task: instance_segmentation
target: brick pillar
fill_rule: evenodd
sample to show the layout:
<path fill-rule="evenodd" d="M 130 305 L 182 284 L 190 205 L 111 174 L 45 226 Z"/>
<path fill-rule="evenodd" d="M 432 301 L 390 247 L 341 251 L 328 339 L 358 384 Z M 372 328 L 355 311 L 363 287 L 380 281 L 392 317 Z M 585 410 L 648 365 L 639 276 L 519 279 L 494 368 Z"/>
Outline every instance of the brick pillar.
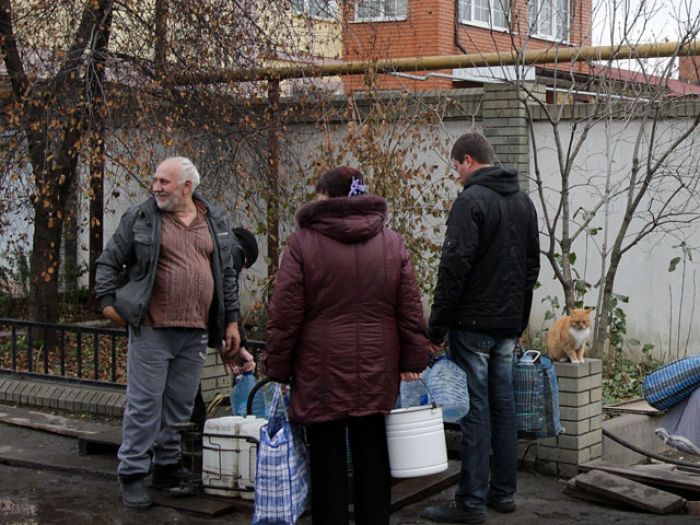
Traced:
<path fill-rule="evenodd" d="M 232 386 L 231 377 L 227 375 L 217 349 L 211 348 L 207 348 L 207 359 L 203 368 L 201 378 L 202 393 L 205 403 L 209 403 L 219 392 L 225 395 L 230 395 Z"/>
<path fill-rule="evenodd" d="M 554 362 L 559 384 L 559 395 L 561 422 L 565 432 L 557 437 L 539 440 L 537 448 L 537 468 L 543 472 L 568 478 L 576 475 L 580 464 L 602 457 L 602 362 L 598 359 L 587 359 L 584 364 L 573 364 L 566 362 Z"/>
<path fill-rule="evenodd" d="M 488 138 L 494 148 L 497 162 L 505 166 L 510 166 L 516 168 L 520 176 L 521 186 L 524 190 L 528 190 L 529 158 L 529 134 L 527 124 L 527 114 L 524 101 L 520 97 L 516 86 L 506 83 L 488 83 L 483 86 L 482 111 L 482 127 L 484 135 Z"/>

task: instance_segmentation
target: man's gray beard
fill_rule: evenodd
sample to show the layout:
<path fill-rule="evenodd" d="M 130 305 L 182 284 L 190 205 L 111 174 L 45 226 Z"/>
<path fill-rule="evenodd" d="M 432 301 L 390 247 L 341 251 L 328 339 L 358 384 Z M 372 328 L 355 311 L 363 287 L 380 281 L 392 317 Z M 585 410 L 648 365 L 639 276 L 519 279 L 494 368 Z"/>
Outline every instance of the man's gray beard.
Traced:
<path fill-rule="evenodd" d="M 155 199 L 157 206 L 160 210 L 168 212 L 172 211 L 172 209 L 175 203 L 173 198 L 172 196 L 164 202 L 162 204 L 156 197 Z"/>

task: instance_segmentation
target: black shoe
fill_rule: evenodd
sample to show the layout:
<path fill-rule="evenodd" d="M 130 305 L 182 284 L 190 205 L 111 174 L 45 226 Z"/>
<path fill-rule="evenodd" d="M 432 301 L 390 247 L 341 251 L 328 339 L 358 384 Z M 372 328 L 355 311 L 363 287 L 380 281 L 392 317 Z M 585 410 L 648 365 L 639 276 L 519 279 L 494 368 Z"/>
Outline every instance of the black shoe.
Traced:
<path fill-rule="evenodd" d="M 497 512 L 502 513 L 511 513 L 516 510 L 516 506 L 513 497 L 506 497 L 504 498 L 487 498 L 486 505 L 491 508 Z"/>
<path fill-rule="evenodd" d="M 462 503 L 454 500 L 440 504 L 428 507 L 421 512 L 421 516 L 434 522 L 447 523 L 455 523 L 478 524 L 485 522 L 486 517 L 485 512 L 472 510 Z"/>
<path fill-rule="evenodd" d="M 190 470 L 184 467 L 179 463 L 168 465 L 155 465 L 152 473 L 151 486 L 158 490 L 166 490 L 178 487 L 184 482 L 190 481 L 192 477 L 192 474 Z"/>
<path fill-rule="evenodd" d="M 123 505 L 126 507 L 136 509 L 145 509 L 151 506 L 152 502 L 151 498 L 144 484 L 143 478 L 132 481 L 128 481 L 120 480 L 120 483 L 123 500 Z"/>

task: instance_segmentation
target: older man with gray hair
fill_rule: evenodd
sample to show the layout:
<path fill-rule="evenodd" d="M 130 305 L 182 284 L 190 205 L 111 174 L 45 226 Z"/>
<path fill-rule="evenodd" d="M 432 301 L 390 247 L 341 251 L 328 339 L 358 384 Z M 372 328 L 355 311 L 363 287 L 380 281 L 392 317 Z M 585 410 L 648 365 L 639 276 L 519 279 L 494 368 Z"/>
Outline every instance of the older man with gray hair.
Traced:
<path fill-rule="evenodd" d="M 101 303 L 104 315 L 116 325 L 128 327 L 129 335 L 127 363 L 127 400 L 123 420 L 123 439 L 118 454 L 118 471 L 125 507 L 146 508 L 152 503 L 144 482 L 154 462 L 152 487 L 164 489 L 177 486 L 185 474 L 181 464 L 180 436 L 170 428 L 171 424 L 189 420 L 208 346 L 222 346 L 225 358 L 241 362 L 252 360 L 250 354 L 240 349 L 238 289 L 232 254 L 236 242 L 224 213 L 206 202 L 195 190 L 200 182 L 199 173 L 191 161 L 183 157 L 165 159 L 158 167 L 152 181 L 152 197 L 127 211 L 97 262 L 96 277 L 96 294 Z"/>

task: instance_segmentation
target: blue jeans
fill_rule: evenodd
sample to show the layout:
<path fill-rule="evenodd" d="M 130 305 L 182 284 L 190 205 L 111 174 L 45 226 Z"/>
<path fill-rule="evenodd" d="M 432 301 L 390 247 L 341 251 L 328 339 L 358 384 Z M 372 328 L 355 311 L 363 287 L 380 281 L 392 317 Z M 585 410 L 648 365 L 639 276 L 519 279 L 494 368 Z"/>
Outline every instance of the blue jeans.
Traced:
<path fill-rule="evenodd" d="M 461 455 L 461 475 L 455 498 L 462 501 L 468 508 L 477 512 L 484 511 L 487 497 L 497 499 L 514 497 L 517 481 L 517 427 L 512 373 L 515 338 L 497 339 L 489 335 L 457 330 L 449 332 L 450 357 L 466 372 L 470 402 L 470 409 L 460 422 L 462 432 Z"/>

